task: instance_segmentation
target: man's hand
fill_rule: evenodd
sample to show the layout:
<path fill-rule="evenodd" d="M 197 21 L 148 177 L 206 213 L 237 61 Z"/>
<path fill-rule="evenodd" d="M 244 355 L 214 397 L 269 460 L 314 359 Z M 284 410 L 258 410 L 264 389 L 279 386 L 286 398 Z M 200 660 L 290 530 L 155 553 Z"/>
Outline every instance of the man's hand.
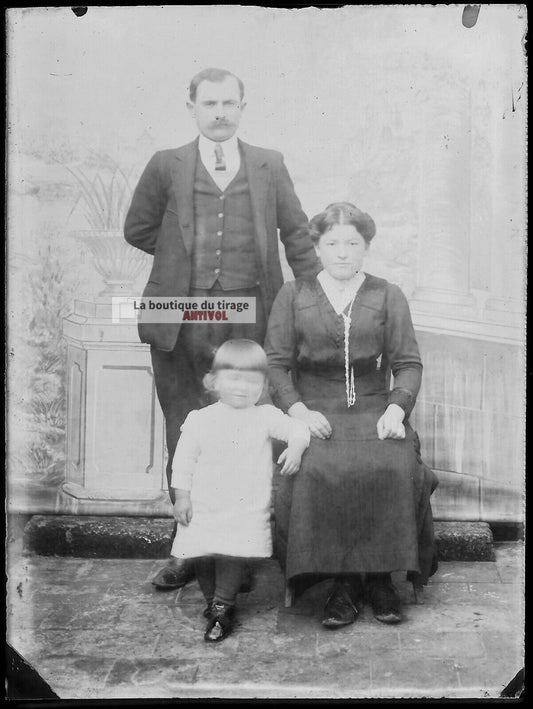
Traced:
<path fill-rule="evenodd" d="M 293 475 L 299 470 L 302 456 L 307 447 L 307 441 L 301 441 L 297 440 L 290 443 L 286 449 L 282 452 L 277 461 L 277 464 L 283 466 L 280 471 L 280 475 Z"/>
<path fill-rule="evenodd" d="M 396 404 L 390 404 L 387 408 L 385 412 L 380 418 L 377 423 L 377 427 L 378 439 L 383 440 L 389 438 L 399 440 L 405 438 L 405 429 L 403 422 L 405 416 L 405 412 L 401 407 Z"/>
<path fill-rule="evenodd" d="M 193 510 L 189 491 L 176 491 L 176 499 L 173 508 L 173 514 L 178 523 L 187 527 L 192 518 Z"/>
<path fill-rule="evenodd" d="M 308 426 L 312 436 L 316 437 L 323 440 L 329 438 L 333 432 L 330 424 L 326 417 L 318 411 L 311 410 L 302 402 L 297 402 L 289 408 L 287 413 L 292 417 L 304 421 Z"/>

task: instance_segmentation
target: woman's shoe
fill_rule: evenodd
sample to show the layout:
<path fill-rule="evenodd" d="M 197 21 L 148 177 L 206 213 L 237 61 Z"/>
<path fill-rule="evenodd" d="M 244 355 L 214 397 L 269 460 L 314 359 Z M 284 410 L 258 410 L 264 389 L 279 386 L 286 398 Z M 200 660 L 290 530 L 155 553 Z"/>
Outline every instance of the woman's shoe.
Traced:
<path fill-rule="evenodd" d="M 389 574 L 373 574 L 368 575 L 366 584 L 367 590 L 367 597 L 372 607 L 375 618 L 379 621 L 388 624 L 393 624 L 401 622 L 402 618 L 401 611 L 401 602 L 396 590 L 393 585 Z"/>
<path fill-rule="evenodd" d="M 351 599 L 350 594 L 350 589 L 346 583 L 336 583 L 333 590 L 326 603 L 323 615 L 322 623 L 325 628 L 333 630 L 354 623 L 358 615 L 358 611 Z"/>
<path fill-rule="evenodd" d="M 221 603 L 213 602 L 211 608 L 211 612 L 204 636 L 205 642 L 219 642 L 225 639 L 232 631 L 235 612 L 234 606 L 228 606 Z"/>

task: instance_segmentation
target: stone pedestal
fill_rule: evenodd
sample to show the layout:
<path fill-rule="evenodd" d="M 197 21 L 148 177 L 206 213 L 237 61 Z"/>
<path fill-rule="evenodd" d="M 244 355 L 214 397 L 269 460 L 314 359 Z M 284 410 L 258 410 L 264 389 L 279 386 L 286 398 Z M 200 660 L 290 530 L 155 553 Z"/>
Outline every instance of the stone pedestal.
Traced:
<path fill-rule="evenodd" d="M 167 515 L 171 511 L 166 490 L 164 421 L 157 399 L 148 346 L 139 343 L 136 326 L 131 324 L 113 324 L 112 319 L 111 298 L 101 297 L 89 302 L 76 300 L 73 314 L 65 318 L 63 332 L 68 344 L 67 379 L 68 412 L 66 482 L 58 494 L 56 512 L 73 514 Z"/>

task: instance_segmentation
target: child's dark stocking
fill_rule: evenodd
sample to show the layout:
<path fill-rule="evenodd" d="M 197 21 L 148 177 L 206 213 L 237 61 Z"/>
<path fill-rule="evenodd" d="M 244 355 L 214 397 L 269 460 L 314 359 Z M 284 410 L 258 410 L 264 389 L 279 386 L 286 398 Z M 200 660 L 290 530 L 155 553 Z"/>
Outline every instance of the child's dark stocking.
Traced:
<path fill-rule="evenodd" d="M 203 557 L 199 557 L 194 560 L 194 567 L 197 579 L 201 590 L 206 600 L 209 607 L 213 600 L 215 594 L 216 576 L 216 570 L 215 561 L 212 556 L 207 556 Z"/>
<path fill-rule="evenodd" d="M 231 607 L 235 605 L 238 592 L 241 585 L 245 566 L 245 559 L 241 557 L 219 556 L 215 558 L 216 578 L 216 585 L 214 595 L 214 602 L 220 604 Z"/>

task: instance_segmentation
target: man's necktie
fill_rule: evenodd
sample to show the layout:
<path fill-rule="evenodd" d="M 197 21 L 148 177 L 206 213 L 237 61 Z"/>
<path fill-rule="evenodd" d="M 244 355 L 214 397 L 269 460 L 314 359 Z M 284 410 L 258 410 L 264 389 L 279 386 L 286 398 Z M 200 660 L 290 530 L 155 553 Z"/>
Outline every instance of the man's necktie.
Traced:
<path fill-rule="evenodd" d="M 216 171 L 226 171 L 226 164 L 224 158 L 222 147 L 219 142 L 215 146 L 215 155 L 216 159 L 215 168 Z"/>

